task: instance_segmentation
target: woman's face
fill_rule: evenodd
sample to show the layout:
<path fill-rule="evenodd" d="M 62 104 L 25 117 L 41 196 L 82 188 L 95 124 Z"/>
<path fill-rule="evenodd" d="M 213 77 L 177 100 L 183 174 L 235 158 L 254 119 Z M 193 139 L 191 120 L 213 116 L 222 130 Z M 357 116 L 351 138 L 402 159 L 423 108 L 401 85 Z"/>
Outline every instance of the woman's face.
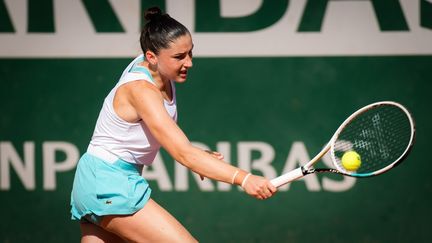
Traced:
<path fill-rule="evenodd" d="M 165 80 L 172 80 L 178 82 L 182 82 L 186 81 L 188 69 L 192 67 L 192 53 L 193 45 L 191 37 L 189 34 L 180 37 L 175 40 L 168 48 L 160 50 L 157 56 L 158 64 L 158 70 L 161 76 Z"/>

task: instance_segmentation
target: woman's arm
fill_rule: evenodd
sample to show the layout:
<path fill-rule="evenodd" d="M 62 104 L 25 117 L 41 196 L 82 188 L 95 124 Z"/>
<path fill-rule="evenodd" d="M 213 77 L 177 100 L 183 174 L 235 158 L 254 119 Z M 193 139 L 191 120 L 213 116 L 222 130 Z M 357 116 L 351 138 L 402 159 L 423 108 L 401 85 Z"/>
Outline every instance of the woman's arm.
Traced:
<path fill-rule="evenodd" d="M 129 103 L 133 107 L 137 114 L 145 123 L 153 135 L 174 159 L 198 174 L 216 180 L 241 185 L 247 193 L 260 199 L 264 199 L 269 197 L 277 190 L 269 181 L 262 177 L 251 175 L 249 177 L 247 172 L 218 159 L 205 151 L 192 145 L 184 133 L 167 113 L 163 103 L 163 98 L 161 92 L 153 85 L 147 82 L 136 81 L 125 84 L 125 88 L 119 89 L 123 97 L 127 97 Z"/>

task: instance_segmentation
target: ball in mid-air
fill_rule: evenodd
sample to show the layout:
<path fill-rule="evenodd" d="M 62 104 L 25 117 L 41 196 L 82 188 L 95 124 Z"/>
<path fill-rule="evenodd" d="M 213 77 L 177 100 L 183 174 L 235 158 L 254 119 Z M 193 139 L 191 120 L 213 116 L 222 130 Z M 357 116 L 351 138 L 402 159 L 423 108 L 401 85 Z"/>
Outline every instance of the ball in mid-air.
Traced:
<path fill-rule="evenodd" d="M 344 168 L 349 171 L 356 171 L 361 165 L 361 158 L 359 154 L 357 152 L 353 151 L 348 151 L 344 153 L 341 160 Z"/>

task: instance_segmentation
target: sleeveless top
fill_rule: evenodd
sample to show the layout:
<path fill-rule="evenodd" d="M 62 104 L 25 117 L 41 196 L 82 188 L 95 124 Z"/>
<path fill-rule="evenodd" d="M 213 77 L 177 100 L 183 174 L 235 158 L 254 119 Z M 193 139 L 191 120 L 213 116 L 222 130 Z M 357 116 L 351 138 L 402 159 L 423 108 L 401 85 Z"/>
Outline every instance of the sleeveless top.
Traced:
<path fill-rule="evenodd" d="M 141 80 L 149 82 L 156 85 L 148 69 L 142 66 L 137 65 L 145 60 L 142 54 L 131 62 L 123 72 L 118 82 L 105 99 L 97 121 L 95 129 L 89 146 L 94 146 L 107 151 L 120 158 L 131 163 L 150 165 L 153 161 L 161 146 L 157 140 L 152 135 L 145 123 L 141 120 L 135 123 L 131 123 L 124 120 L 117 115 L 114 110 L 113 103 L 114 97 L 117 90 L 121 85 L 132 81 Z M 177 108 L 174 82 L 171 80 L 172 94 L 172 101 L 168 101 L 164 99 L 164 105 L 166 110 L 173 120 L 177 122 Z"/>

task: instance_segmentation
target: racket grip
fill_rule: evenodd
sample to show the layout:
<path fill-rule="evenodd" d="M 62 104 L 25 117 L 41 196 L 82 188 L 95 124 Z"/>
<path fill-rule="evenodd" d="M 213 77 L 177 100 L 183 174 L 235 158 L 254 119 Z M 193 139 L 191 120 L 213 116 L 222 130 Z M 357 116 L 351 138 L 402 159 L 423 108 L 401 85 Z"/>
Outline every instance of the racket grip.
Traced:
<path fill-rule="evenodd" d="M 275 187 L 279 187 L 293 181 L 303 177 L 304 176 L 303 169 L 304 168 L 300 167 L 296 169 L 292 171 L 291 171 L 273 179 L 270 181 Z"/>

